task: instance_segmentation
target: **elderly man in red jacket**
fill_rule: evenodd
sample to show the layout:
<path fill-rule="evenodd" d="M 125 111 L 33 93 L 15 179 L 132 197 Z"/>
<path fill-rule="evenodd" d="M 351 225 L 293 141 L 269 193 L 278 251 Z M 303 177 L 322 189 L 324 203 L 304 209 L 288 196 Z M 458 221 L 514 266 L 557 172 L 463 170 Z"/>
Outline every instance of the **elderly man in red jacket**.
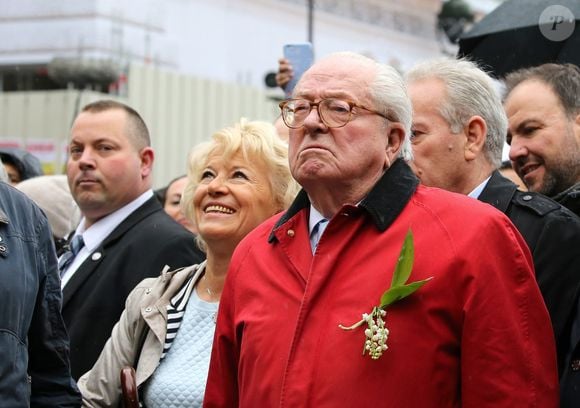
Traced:
<path fill-rule="evenodd" d="M 403 159 L 409 155 L 408 135 L 411 122 L 411 105 L 401 78 L 394 70 L 355 53 L 338 53 L 319 61 L 301 78 L 291 99 L 281 103 L 282 115 L 290 131 L 290 168 L 303 188 L 288 211 L 259 226 L 240 243 L 232 259 L 221 302 L 204 405 L 208 407 L 302 407 L 373 406 L 404 407 L 556 407 L 558 403 L 557 375 L 554 342 L 549 318 L 534 278 L 531 256 L 520 234 L 505 216 L 492 207 L 460 195 L 422 186 Z M 411 229 L 415 242 L 406 238 Z"/>

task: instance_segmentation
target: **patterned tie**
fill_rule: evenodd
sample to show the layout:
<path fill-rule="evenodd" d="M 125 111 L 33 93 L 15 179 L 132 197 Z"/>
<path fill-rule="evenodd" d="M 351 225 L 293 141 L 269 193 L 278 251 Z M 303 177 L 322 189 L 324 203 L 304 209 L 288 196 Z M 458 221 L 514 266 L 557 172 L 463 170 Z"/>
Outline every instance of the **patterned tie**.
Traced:
<path fill-rule="evenodd" d="M 81 235 L 75 235 L 72 239 L 66 251 L 62 255 L 59 261 L 58 266 L 60 273 L 61 277 L 70 264 L 71 264 L 78 253 L 84 245 L 84 241 Z"/>
<path fill-rule="evenodd" d="M 314 253 L 317 247 L 319 241 L 326 227 L 326 223 L 328 223 L 328 220 L 324 218 L 317 222 L 317 223 L 312 230 L 310 239 L 312 251 Z"/>

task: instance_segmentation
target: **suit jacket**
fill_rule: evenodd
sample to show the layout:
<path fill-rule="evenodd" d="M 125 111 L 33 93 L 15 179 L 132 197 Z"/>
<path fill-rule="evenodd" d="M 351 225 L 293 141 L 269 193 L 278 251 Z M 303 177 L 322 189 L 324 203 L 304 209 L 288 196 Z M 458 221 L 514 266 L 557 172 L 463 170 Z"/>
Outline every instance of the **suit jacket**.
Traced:
<path fill-rule="evenodd" d="M 143 278 L 159 276 L 164 266 L 168 265 L 173 269 L 199 263 L 205 258 L 195 244 L 193 235 L 167 215 L 156 198 L 152 197 L 127 217 L 79 267 L 63 290 L 63 316 L 70 336 L 71 350 L 71 364 L 73 377 L 77 379 L 93 366 L 124 309 L 126 297 Z"/>
<path fill-rule="evenodd" d="M 549 198 L 537 193 L 518 191 L 516 185 L 495 171 L 479 197 L 479 200 L 490 204 L 506 214 L 522 234 L 532 253 L 537 281 L 550 314 L 557 344 L 559 374 L 563 372 L 565 355 L 569 347 L 571 326 L 576 304 L 575 299 L 580 286 L 580 258 L 577 253 L 580 246 L 580 219 L 569 210 Z"/>

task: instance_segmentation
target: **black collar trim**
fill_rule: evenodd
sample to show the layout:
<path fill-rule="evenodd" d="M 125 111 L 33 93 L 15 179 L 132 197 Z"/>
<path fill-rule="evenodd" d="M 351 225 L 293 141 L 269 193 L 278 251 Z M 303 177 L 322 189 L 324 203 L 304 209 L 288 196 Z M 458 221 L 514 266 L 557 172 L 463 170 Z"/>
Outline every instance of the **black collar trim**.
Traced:
<path fill-rule="evenodd" d="M 384 231 L 391 225 L 407 204 L 416 190 L 419 183 L 418 179 L 412 172 L 408 164 L 401 159 L 397 159 L 393 164 L 382 176 L 369 193 L 361 202 L 359 207 L 365 209 L 370 215 L 373 222 L 380 231 Z M 273 242 L 275 238 L 274 232 L 280 227 L 302 210 L 310 206 L 310 202 L 307 194 L 304 190 L 301 190 L 289 208 L 278 221 L 274 226 L 268 238 L 268 242 Z"/>

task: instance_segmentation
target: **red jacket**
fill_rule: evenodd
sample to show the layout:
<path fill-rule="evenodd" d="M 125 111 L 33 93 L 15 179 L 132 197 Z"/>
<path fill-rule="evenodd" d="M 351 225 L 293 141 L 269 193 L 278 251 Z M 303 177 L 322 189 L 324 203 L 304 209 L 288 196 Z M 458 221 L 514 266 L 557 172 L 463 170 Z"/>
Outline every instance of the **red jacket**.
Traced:
<path fill-rule="evenodd" d="M 222 295 L 204 407 L 350 407 L 367 406 L 412 408 L 439 407 L 558 407 L 558 394 L 555 349 L 549 318 L 534 278 L 532 262 L 527 246 L 511 222 L 496 209 L 467 197 L 420 186 L 404 162 L 398 161 L 383 177 L 358 207 L 346 205 L 330 221 L 313 257 L 308 238 L 308 198 L 303 191 L 286 214 L 271 219 L 254 230 L 236 249 Z M 415 262 L 409 282 L 434 277 L 415 293 L 389 307 L 384 321 L 389 331 L 388 348 L 377 361 L 362 355 L 365 326 L 352 331 L 342 331 L 337 325 L 352 325 L 379 303 L 381 294 L 388 288 L 407 229 L 414 232 Z"/>

